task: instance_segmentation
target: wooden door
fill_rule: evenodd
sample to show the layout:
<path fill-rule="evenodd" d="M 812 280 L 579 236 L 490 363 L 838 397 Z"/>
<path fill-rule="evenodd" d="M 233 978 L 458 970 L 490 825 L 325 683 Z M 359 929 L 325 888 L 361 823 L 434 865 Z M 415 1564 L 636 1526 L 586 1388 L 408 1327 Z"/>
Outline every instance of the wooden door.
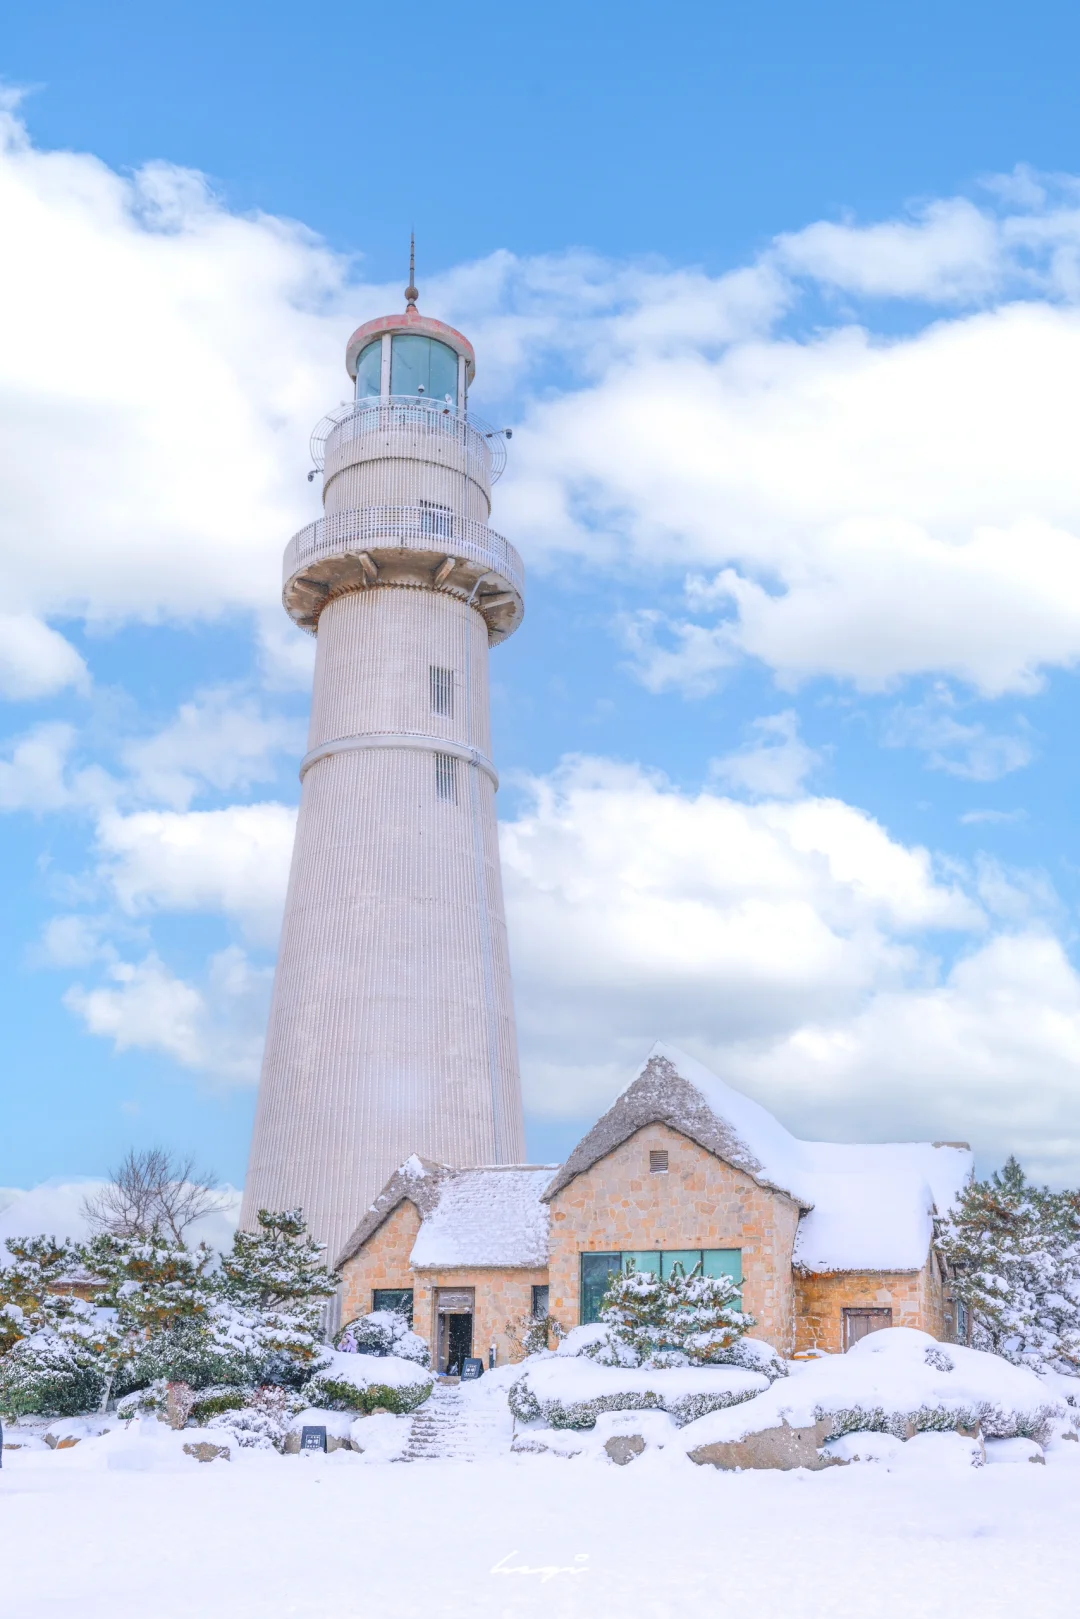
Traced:
<path fill-rule="evenodd" d="M 866 1308 L 864 1309 L 844 1309 L 843 1314 L 844 1338 L 844 1348 L 845 1352 L 872 1332 L 892 1326 L 892 1308 Z"/>

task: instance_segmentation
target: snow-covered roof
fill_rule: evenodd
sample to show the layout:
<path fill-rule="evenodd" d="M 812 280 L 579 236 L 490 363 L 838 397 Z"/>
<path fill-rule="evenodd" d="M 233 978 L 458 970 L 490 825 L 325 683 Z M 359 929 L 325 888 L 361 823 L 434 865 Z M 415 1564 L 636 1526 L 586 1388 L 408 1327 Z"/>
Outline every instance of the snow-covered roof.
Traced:
<path fill-rule="evenodd" d="M 489 1267 L 533 1268 L 547 1265 L 549 1210 L 541 1198 L 557 1166 L 489 1166 L 457 1170 L 413 1155 L 390 1179 L 337 1259 L 338 1268 L 354 1255 L 403 1201 L 411 1201 L 419 1211 L 422 1223 L 409 1260 L 412 1266 L 419 1269 Z"/>
<path fill-rule="evenodd" d="M 424 1217 L 410 1258 L 416 1269 L 485 1266 L 542 1267 L 548 1263 L 549 1210 L 542 1198 L 557 1165 L 539 1166 L 502 1166 L 461 1170 L 443 1181 L 436 1206 Z"/>
<path fill-rule="evenodd" d="M 702 1064 L 672 1046 L 657 1043 L 634 1080 L 579 1145 L 548 1187 L 547 1199 L 649 1122 L 663 1122 L 748 1174 L 757 1183 L 789 1196 L 802 1210 L 794 1257 L 795 1265 L 813 1272 L 866 1269 L 878 1271 L 919 1270 L 925 1262 L 932 1235 L 934 1212 L 945 1213 L 971 1174 L 973 1157 L 964 1145 L 923 1143 L 857 1144 L 804 1142 L 795 1137 L 763 1107 L 729 1085 Z"/>

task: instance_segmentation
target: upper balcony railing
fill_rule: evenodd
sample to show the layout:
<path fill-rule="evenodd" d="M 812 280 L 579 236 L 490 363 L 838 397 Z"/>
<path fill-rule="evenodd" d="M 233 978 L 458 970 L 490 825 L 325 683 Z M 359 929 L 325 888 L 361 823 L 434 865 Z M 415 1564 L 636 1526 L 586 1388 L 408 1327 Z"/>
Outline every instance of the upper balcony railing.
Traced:
<path fill-rule="evenodd" d="M 469 475 L 489 485 L 499 478 L 506 465 L 506 447 L 503 431 L 494 429 L 474 415 L 466 415 L 451 403 L 417 396 L 393 396 L 388 398 L 375 397 L 350 401 L 322 418 L 313 431 L 310 442 L 312 460 L 318 470 L 323 470 L 328 449 L 341 444 L 379 435 L 437 435 L 458 445 L 465 458 L 465 469 Z"/>
<path fill-rule="evenodd" d="M 331 514 L 308 525 L 293 536 L 285 552 L 283 573 L 286 588 L 298 573 L 315 563 L 358 550 L 394 549 L 453 555 L 472 562 L 502 580 L 521 597 L 524 592 L 524 565 L 514 546 L 488 526 L 433 507 L 374 507 Z"/>

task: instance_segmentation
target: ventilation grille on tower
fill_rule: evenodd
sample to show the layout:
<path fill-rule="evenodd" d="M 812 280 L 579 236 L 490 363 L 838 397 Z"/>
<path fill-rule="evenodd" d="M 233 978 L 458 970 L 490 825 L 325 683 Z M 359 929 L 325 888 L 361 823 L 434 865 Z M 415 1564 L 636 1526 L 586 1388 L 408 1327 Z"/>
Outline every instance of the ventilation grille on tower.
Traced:
<path fill-rule="evenodd" d="M 458 760 L 451 754 L 435 753 L 435 764 L 436 797 L 446 802 L 457 803 L 458 799 L 457 780 L 457 770 Z"/>
<path fill-rule="evenodd" d="M 453 708 L 453 671 L 447 668 L 436 666 L 429 666 L 431 708 L 434 713 L 452 718 Z"/>

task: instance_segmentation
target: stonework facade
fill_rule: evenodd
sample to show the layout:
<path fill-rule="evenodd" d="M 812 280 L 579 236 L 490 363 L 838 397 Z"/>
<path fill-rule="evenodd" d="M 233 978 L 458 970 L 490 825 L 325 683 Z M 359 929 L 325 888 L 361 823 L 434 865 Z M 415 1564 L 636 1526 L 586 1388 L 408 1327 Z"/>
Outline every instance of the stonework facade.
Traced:
<path fill-rule="evenodd" d="M 758 1321 L 754 1332 L 784 1353 L 791 1352 L 793 1329 L 792 1251 L 801 1210 L 787 1195 L 760 1187 L 746 1174 L 659 1122 L 643 1129 L 555 1194 L 551 1203 L 550 1311 L 567 1330 L 579 1323 L 581 1253 L 656 1250 L 741 1249 L 744 1306 Z M 667 1172 L 650 1172 L 650 1154 L 667 1152 Z"/>
<path fill-rule="evenodd" d="M 971 1153 L 959 1143 L 914 1143 L 866 1146 L 798 1142 L 758 1106 L 676 1051 L 658 1047 L 639 1075 L 561 1165 L 459 1169 L 413 1157 L 391 1178 L 344 1250 L 340 1266 L 345 1320 L 372 1310 L 378 1288 L 411 1289 L 414 1330 L 428 1341 L 440 1370 L 447 1361 L 445 1315 L 468 1313 L 472 1353 L 502 1361 L 520 1356 L 522 1327 L 541 1304 L 566 1332 L 594 1316 L 610 1271 L 633 1262 L 641 1267 L 698 1261 L 740 1278 L 743 1307 L 754 1320 L 753 1334 L 784 1354 L 843 1352 L 866 1333 L 886 1326 L 915 1327 L 947 1340 L 956 1337 L 951 1287 L 934 1244 L 934 1218 L 946 1210 L 971 1172 Z M 586 1255 L 605 1256 L 590 1267 Z"/>
<path fill-rule="evenodd" d="M 917 1327 L 939 1338 L 953 1337 L 951 1311 L 946 1321 L 948 1302 L 945 1283 L 936 1254 L 931 1251 L 921 1271 L 904 1273 L 858 1271 L 827 1274 L 795 1274 L 795 1350 L 840 1353 L 849 1347 L 844 1334 L 845 1312 L 887 1310 L 891 1312 L 890 1326 Z"/>

